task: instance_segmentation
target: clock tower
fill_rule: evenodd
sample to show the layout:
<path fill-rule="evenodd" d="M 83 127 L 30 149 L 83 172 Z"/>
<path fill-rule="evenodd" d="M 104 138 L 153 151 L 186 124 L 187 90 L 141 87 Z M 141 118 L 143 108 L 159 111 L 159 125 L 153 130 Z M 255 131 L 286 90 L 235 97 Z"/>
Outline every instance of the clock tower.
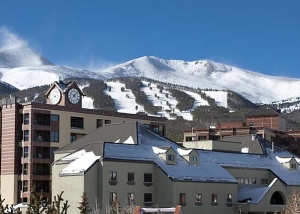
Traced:
<path fill-rule="evenodd" d="M 78 86 L 75 81 L 67 82 L 69 83 L 65 83 L 62 81 L 58 81 L 60 82 L 54 81 L 56 82 L 52 83 L 49 89 L 45 94 L 46 98 L 46 103 L 49 104 L 53 105 L 66 106 L 78 108 L 82 108 L 82 97 L 85 96 Z"/>

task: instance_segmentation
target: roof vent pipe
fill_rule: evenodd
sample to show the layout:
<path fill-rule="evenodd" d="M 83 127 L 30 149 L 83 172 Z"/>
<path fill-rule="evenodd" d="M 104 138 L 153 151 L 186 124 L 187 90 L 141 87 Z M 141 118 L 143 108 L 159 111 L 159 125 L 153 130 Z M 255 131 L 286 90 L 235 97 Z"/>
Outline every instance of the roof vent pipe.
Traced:
<path fill-rule="evenodd" d="M 256 135 L 254 134 L 252 134 L 252 141 L 254 141 L 256 137 Z"/>

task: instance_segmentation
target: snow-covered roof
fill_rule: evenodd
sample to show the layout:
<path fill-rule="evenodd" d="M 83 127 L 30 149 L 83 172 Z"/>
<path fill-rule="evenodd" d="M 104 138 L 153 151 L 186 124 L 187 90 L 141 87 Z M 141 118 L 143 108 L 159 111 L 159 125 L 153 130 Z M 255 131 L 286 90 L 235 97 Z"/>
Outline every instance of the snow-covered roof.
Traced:
<path fill-rule="evenodd" d="M 157 154 L 162 154 L 166 153 L 168 149 L 156 147 L 154 145 L 152 148 L 154 153 Z"/>
<path fill-rule="evenodd" d="M 96 156 L 93 152 L 85 152 L 85 150 L 81 150 L 72 154 L 73 155 L 72 158 L 73 158 L 71 163 L 60 172 L 60 176 L 78 174 L 84 174 L 86 170 L 88 170 L 92 164 L 96 161 L 100 159 L 100 156 Z M 61 159 L 62 160 L 71 156 L 71 155 Z M 66 160 L 70 160 L 70 157 L 69 159 Z"/>
<path fill-rule="evenodd" d="M 249 168 L 263 170 L 269 170 L 275 174 L 278 178 L 288 185 L 300 185 L 300 175 L 299 171 L 290 171 L 280 163 L 277 161 L 276 156 L 281 157 L 288 157 L 292 155 L 289 152 L 278 148 L 276 148 L 274 153 L 271 148 L 271 143 L 261 138 L 259 140 L 264 150 L 264 155 L 257 154 L 237 153 L 203 150 L 196 150 L 201 158 L 200 159 L 200 164 L 191 166 L 186 161 L 181 155 L 189 154 L 190 150 L 185 150 L 179 145 L 162 137 L 153 133 L 145 127 L 138 123 L 138 144 L 131 145 L 108 143 L 105 144 L 105 158 L 121 159 L 127 161 L 132 161 L 137 160 L 155 163 L 172 179 L 184 181 L 188 180 L 195 181 L 226 182 L 232 182 L 236 183 L 238 181 L 224 168 L 232 167 Z M 159 153 L 164 152 L 161 147 L 171 146 L 175 152 L 177 150 L 177 163 L 172 165 L 167 164 L 156 154 Z"/>
<path fill-rule="evenodd" d="M 179 155 L 184 156 L 189 155 L 192 151 L 194 149 L 188 149 L 178 148 L 177 150 L 179 154 Z"/>
<path fill-rule="evenodd" d="M 238 201 L 242 201 L 246 199 L 250 199 L 246 201 L 248 202 L 246 203 L 258 204 L 268 192 L 272 187 L 278 179 L 279 178 L 275 178 L 267 187 L 251 188 L 248 187 L 242 188 L 238 191 Z"/>
<path fill-rule="evenodd" d="M 276 158 L 278 162 L 284 164 L 282 163 L 287 163 L 291 161 L 293 157 L 280 157 L 276 156 Z"/>

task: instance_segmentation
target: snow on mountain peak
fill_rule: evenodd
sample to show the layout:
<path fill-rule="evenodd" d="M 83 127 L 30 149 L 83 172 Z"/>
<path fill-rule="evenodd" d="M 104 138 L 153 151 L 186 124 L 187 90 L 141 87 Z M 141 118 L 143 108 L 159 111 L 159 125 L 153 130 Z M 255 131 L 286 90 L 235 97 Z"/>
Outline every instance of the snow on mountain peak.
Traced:
<path fill-rule="evenodd" d="M 14 67 L 29 66 L 52 65 L 52 63 L 29 48 L 28 43 L 14 34 L 10 32 L 7 28 L 1 26 L 0 31 L 0 66 L 3 67 Z"/>

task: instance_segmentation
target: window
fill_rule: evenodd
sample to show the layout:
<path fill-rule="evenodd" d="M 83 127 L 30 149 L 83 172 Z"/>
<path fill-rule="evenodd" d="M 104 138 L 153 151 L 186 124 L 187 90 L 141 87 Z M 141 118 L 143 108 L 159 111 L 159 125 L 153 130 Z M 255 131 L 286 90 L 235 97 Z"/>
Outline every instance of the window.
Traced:
<path fill-rule="evenodd" d="M 152 174 L 150 173 L 144 173 L 144 182 L 152 182 Z"/>
<path fill-rule="evenodd" d="M 181 205 L 185 205 L 186 201 L 186 194 L 184 193 L 180 193 L 179 196 L 179 204 Z"/>
<path fill-rule="evenodd" d="M 83 118 L 75 117 L 71 117 L 71 128 L 78 128 L 83 129 L 84 127 Z"/>
<path fill-rule="evenodd" d="M 24 115 L 24 122 L 25 126 L 27 124 L 29 124 L 29 114 L 27 113 L 25 114 Z"/>
<path fill-rule="evenodd" d="M 197 162 L 197 157 L 196 156 L 192 156 L 191 158 L 191 162 Z"/>
<path fill-rule="evenodd" d="M 268 184 L 268 180 L 266 179 L 261 179 L 261 184 Z"/>
<path fill-rule="evenodd" d="M 113 192 L 110 192 L 109 199 L 110 199 L 110 203 L 116 203 L 117 201 L 117 193 Z"/>
<path fill-rule="evenodd" d="M 26 163 L 24 164 L 23 165 L 23 174 L 26 175 L 28 174 L 28 164 Z"/>
<path fill-rule="evenodd" d="M 296 169 L 296 164 L 291 164 L 291 169 Z"/>
<path fill-rule="evenodd" d="M 24 139 L 23 137 L 24 141 L 28 141 L 29 139 L 29 130 L 24 130 Z"/>
<path fill-rule="evenodd" d="M 244 182 L 244 178 L 240 178 L 240 183 L 243 184 Z"/>
<path fill-rule="evenodd" d="M 51 131 L 51 142 L 58 142 L 59 140 L 59 132 L 55 131 Z"/>
<path fill-rule="evenodd" d="M 256 184 L 256 178 L 249 178 L 249 184 Z"/>
<path fill-rule="evenodd" d="M 144 193 L 144 203 L 152 203 L 152 193 Z"/>
<path fill-rule="evenodd" d="M 105 120 L 105 124 L 111 124 L 111 120 Z"/>
<path fill-rule="evenodd" d="M 247 178 L 245 178 L 245 184 L 248 184 L 249 183 L 249 179 Z"/>
<path fill-rule="evenodd" d="M 28 157 L 28 147 L 24 147 L 23 152 L 23 157 L 26 158 Z"/>
<path fill-rule="evenodd" d="M 144 173 L 144 185 L 147 186 L 152 186 L 152 174 L 150 173 Z"/>
<path fill-rule="evenodd" d="M 28 190 L 28 181 L 26 180 L 24 181 L 23 182 L 23 192 L 27 192 Z"/>
<path fill-rule="evenodd" d="M 103 119 L 97 119 L 96 124 L 96 128 L 98 128 L 102 126 L 103 126 Z"/>
<path fill-rule="evenodd" d="M 226 201 L 228 203 L 232 203 L 232 194 L 227 194 Z"/>
<path fill-rule="evenodd" d="M 134 184 L 135 183 L 134 180 L 134 173 L 132 172 L 128 172 L 128 178 L 127 183 L 130 184 Z"/>
<path fill-rule="evenodd" d="M 70 142 L 72 142 L 76 140 L 76 134 L 72 133 L 70 135 Z"/>
<path fill-rule="evenodd" d="M 134 204 L 134 193 L 128 193 L 128 204 Z"/>
<path fill-rule="evenodd" d="M 117 183 L 117 172 L 113 171 L 112 170 L 109 174 L 109 183 L 112 185 L 116 185 Z"/>
<path fill-rule="evenodd" d="M 116 181 L 117 179 L 117 173 L 115 171 L 111 171 L 110 174 L 110 178 L 109 176 L 110 181 Z"/>
<path fill-rule="evenodd" d="M 198 193 L 196 193 L 195 196 L 195 202 L 198 203 L 202 203 L 202 194 Z"/>
<path fill-rule="evenodd" d="M 54 154 L 55 150 L 59 149 L 59 147 L 51 147 L 50 150 L 50 158 L 54 158 Z"/>
<path fill-rule="evenodd" d="M 56 115 L 52 114 L 51 117 L 51 121 L 54 122 L 59 122 L 59 115 Z"/>
<path fill-rule="evenodd" d="M 175 156 L 173 155 L 168 155 L 168 160 L 170 161 L 174 161 L 175 160 Z"/>
<path fill-rule="evenodd" d="M 214 203 L 218 203 L 217 194 L 212 194 L 211 197 L 211 198 L 212 201 L 210 202 Z"/>

